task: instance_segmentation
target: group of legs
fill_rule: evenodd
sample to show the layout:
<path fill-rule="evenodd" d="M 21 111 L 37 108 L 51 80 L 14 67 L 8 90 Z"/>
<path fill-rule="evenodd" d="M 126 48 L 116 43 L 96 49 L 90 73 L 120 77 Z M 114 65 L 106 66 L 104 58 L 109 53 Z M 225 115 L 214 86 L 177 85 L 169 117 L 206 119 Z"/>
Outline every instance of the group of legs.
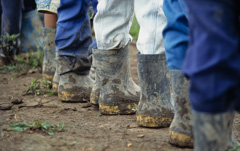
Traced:
<path fill-rule="evenodd" d="M 91 30 L 87 13 L 90 2 L 86 0 L 62 0 L 58 10 L 58 14 L 57 31 L 51 26 L 53 38 L 56 34 L 55 40 L 57 55 L 57 63 L 46 56 L 55 56 L 54 38 L 48 39 L 51 32 L 46 32 L 45 41 L 52 44 L 45 43 L 45 62 L 52 62 L 43 66 L 43 73 L 49 80 L 53 80 L 53 87 L 58 94 L 58 98 L 65 102 L 85 102 L 90 99 L 91 103 L 99 106 L 100 113 L 105 115 L 128 114 L 137 113 L 137 123 L 144 127 L 170 127 L 170 143 L 176 146 L 185 147 L 194 147 L 196 151 L 225 150 L 227 146 L 233 146 L 238 144 L 232 134 L 232 128 L 234 116 L 234 110 L 238 109 L 239 95 L 239 31 L 238 14 L 239 3 L 232 0 L 211 1 L 217 6 L 211 9 L 207 0 L 188 1 L 187 5 L 184 0 L 159 0 L 148 1 L 144 0 L 99 0 L 97 13 L 94 20 L 94 27 L 97 45 L 89 54 L 89 48 L 92 42 Z M 132 39 L 129 32 L 134 13 L 140 25 L 139 37 L 137 43 L 138 54 L 137 59 L 139 86 L 135 84 L 131 77 L 129 63 L 128 46 Z M 237 25 L 235 26 L 223 24 L 228 20 Z M 90 70 L 91 66 L 95 71 L 95 75 L 92 79 Z M 185 78 L 182 70 L 190 78 L 191 83 Z M 219 49 L 219 42 L 224 41 L 223 48 Z M 190 106 L 189 93 L 189 87 L 193 111 Z M 224 39 L 213 40 L 217 31 L 218 38 Z M 230 51 L 217 52 L 228 47 Z M 231 75 L 225 71 L 237 72 Z M 226 18 L 225 13 L 234 17 Z M 210 28 L 208 24 L 212 27 L 211 31 L 204 31 Z M 207 19 L 209 15 L 213 15 L 212 19 Z M 222 53 L 227 55 L 221 57 Z M 225 2 L 229 5 L 224 6 Z"/>
<path fill-rule="evenodd" d="M 0 52 L 0 66 L 2 66 L 9 63 L 9 61 L 6 56 L 12 56 L 16 54 L 17 53 L 25 53 L 30 51 L 28 50 L 34 51 L 36 50 L 41 40 L 40 41 L 41 35 L 41 23 L 38 15 L 37 14 L 35 1 L 33 0 L 20 0 L 16 1 L 12 0 L 1 0 L 0 3 L 0 16 L 1 14 L 0 21 L 1 25 L 0 26 L 1 41 L 2 43 L 5 39 L 6 35 L 21 35 L 16 38 L 15 42 L 11 41 L 5 42 L 7 45 L 12 46 L 11 50 L 7 52 L 4 52 L 8 54 L 4 54 L 1 47 Z"/>

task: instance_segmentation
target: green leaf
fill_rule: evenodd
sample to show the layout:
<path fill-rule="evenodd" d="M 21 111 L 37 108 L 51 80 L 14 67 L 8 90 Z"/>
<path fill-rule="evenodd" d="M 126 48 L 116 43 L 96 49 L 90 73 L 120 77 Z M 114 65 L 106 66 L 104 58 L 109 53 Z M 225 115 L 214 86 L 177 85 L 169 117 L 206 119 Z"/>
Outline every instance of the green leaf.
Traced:
<path fill-rule="evenodd" d="M 100 113 L 96 116 L 102 116 L 102 114 Z"/>
<path fill-rule="evenodd" d="M 27 123 L 23 122 L 19 123 L 15 123 L 8 125 L 11 127 L 19 127 L 23 128 L 31 126 Z"/>
<path fill-rule="evenodd" d="M 51 136 L 55 134 L 54 133 L 53 131 L 48 131 L 47 134 Z"/>
<path fill-rule="evenodd" d="M 17 127 L 13 127 L 15 128 L 8 129 L 8 131 L 12 131 L 23 132 L 23 128 Z"/>

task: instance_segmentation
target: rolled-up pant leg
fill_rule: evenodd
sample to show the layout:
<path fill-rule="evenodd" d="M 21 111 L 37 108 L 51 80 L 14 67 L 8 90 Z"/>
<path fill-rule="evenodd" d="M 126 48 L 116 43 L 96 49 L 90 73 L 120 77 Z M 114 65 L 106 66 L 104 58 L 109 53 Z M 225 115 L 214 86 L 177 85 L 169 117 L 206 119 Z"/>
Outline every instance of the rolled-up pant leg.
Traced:
<path fill-rule="evenodd" d="M 98 49 L 108 50 L 109 49 L 120 49 L 125 47 L 129 42 L 132 38 L 129 34 L 129 32 L 131 25 L 133 16 L 134 8 L 134 0 L 99 0 L 98 6 L 97 7 L 98 11 L 94 19 L 94 23 L 95 35 L 97 41 L 97 45 Z"/>
<path fill-rule="evenodd" d="M 239 110 L 240 100 L 239 91 L 240 93 L 240 60 L 239 37 L 240 33 L 239 24 L 239 15 L 240 5 L 238 0 L 196 0 L 192 1 L 186 1 L 188 5 L 190 13 L 189 19 L 190 31 L 190 41 L 185 60 L 183 66 L 183 70 L 187 76 L 191 79 L 190 92 L 190 98 L 193 109 L 200 112 L 217 113 L 225 112 L 230 110 L 237 109 Z"/>
<path fill-rule="evenodd" d="M 181 70 L 183 61 L 185 56 L 189 38 L 188 33 L 189 35 L 188 22 L 186 17 L 187 9 L 184 4 L 184 0 L 164 0 L 163 10 L 167 18 L 167 24 L 164 29 L 163 31 L 164 43 L 166 53 L 167 63 L 170 70 Z"/>
<path fill-rule="evenodd" d="M 150 0 L 152 1 L 146 0 L 135 0 L 134 7 L 137 20 L 140 26 L 139 34 L 137 43 L 137 47 L 141 54 L 159 54 L 164 53 L 165 50 L 163 44 L 163 38 L 162 33 L 163 29 L 165 26 L 167 21 L 163 11 L 163 0 Z"/>
<path fill-rule="evenodd" d="M 91 32 L 90 23 L 88 15 L 88 9 L 90 4 L 90 0 L 61 0 L 60 5 L 58 9 L 58 18 L 56 36 L 55 42 L 57 51 L 60 56 L 76 56 L 82 58 L 86 58 L 88 55 L 88 48 L 89 46 L 92 42 L 92 37 Z"/>

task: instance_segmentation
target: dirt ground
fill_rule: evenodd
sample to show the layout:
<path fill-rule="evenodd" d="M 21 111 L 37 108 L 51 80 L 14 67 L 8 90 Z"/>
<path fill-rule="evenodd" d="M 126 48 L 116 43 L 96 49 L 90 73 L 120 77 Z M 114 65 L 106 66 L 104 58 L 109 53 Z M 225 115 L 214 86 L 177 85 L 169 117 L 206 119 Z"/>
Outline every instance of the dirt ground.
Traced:
<path fill-rule="evenodd" d="M 14 99 L 23 100 L 22 104 L 15 105 L 9 110 L 0 110 L 0 151 L 81 151 L 123 151 L 127 150 L 132 151 L 146 151 L 150 150 L 169 151 L 192 151 L 192 149 L 179 149 L 168 144 L 168 128 L 154 129 L 144 128 L 137 126 L 135 115 L 103 116 L 99 116 L 98 108 L 91 106 L 89 107 L 87 103 L 63 103 L 57 99 L 57 96 L 46 97 L 30 95 L 22 96 L 24 90 L 30 85 L 31 81 L 41 76 L 41 72 L 35 73 L 29 73 L 18 78 L 13 78 L 19 73 L 5 73 L 0 71 L 0 106 L 11 103 Z M 57 132 L 51 136 L 39 131 L 27 131 L 23 132 L 7 131 L 9 124 L 20 122 L 35 122 L 37 121 L 48 122 L 54 124 L 64 124 L 67 128 L 62 132 Z M 137 70 L 136 49 L 135 45 L 130 45 L 130 54 L 132 74 L 134 79 L 138 84 Z M 234 123 L 234 132 L 238 140 L 240 140 L 240 116 L 237 115 Z M 40 101 L 42 105 L 37 105 Z"/>

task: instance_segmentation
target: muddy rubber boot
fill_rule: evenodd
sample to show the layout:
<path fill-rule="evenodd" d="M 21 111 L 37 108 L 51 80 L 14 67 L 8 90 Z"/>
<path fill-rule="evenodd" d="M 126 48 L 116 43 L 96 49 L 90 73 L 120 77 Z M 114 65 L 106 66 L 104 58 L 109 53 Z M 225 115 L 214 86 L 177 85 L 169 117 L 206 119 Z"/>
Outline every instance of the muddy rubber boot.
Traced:
<path fill-rule="evenodd" d="M 71 61 L 69 61 L 67 57 L 59 57 L 58 60 L 59 70 L 60 80 L 59 78 L 58 93 L 58 99 L 64 102 L 86 102 L 90 99 L 90 95 L 93 84 L 94 81 L 90 78 L 89 73 L 90 68 L 91 64 L 86 60 L 82 60 L 78 58 L 76 58 L 76 62 L 72 64 Z"/>
<path fill-rule="evenodd" d="M 100 85 L 99 80 L 100 82 L 99 77 L 99 75 L 97 78 L 96 71 L 96 67 L 95 63 L 94 59 L 95 60 L 93 56 L 92 67 L 93 68 L 95 73 L 93 74 L 95 74 L 95 78 L 92 90 L 90 97 L 90 102 L 93 106 L 94 105 L 98 106 L 98 102 L 100 94 L 100 90 L 99 83 Z"/>
<path fill-rule="evenodd" d="M 100 113 L 105 115 L 128 114 L 133 114 L 136 112 L 136 108 L 139 101 L 139 88 L 132 79 L 130 71 L 129 60 L 129 51 L 128 45 L 121 49 L 115 50 L 101 50 L 93 49 L 94 63 L 96 67 L 96 79 L 98 82 L 100 89 L 99 103 L 99 107 Z"/>
<path fill-rule="evenodd" d="M 169 143 L 175 146 L 180 147 L 187 147 L 192 148 L 194 140 L 193 141 L 192 122 L 192 117 L 190 104 L 189 99 L 189 94 L 188 90 L 189 86 L 189 83 L 182 73 L 181 70 L 170 70 L 170 78 L 172 94 L 172 97 L 174 101 L 174 118 L 170 126 L 170 134 Z"/>
<path fill-rule="evenodd" d="M 137 111 L 137 124 L 144 127 L 167 127 L 171 124 L 174 115 L 173 110 L 173 106 L 170 101 L 170 90 L 168 70 L 166 64 L 165 54 L 149 55 L 144 55 L 139 53 L 137 54 L 138 64 L 138 74 L 141 91 L 140 96 L 140 100 Z"/>
<path fill-rule="evenodd" d="M 57 63 L 55 57 L 56 59 L 56 53 L 54 39 L 55 41 L 56 32 L 56 28 L 44 27 L 43 28 L 43 49 L 44 53 L 42 74 L 47 80 L 52 81 L 53 79 L 54 73 L 55 75 L 56 65 Z"/>
<path fill-rule="evenodd" d="M 193 126 L 194 134 L 194 151 L 225 151 L 227 148 L 227 138 L 229 133 L 231 129 L 231 124 L 234 114 L 233 112 L 229 112 L 213 114 L 205 113 L 194 111 L 193 112 L 193 118 L 194 128 Z"/>
<path fill-rule="evenodd" d="M 60 80 L 59 71 L 59 67 L 57 62 L 56 67 L 56 71 L 55 71 L 52 83 L 52 89 L 55 94 L 59 93 L 58 92 L 59 78 Z"/>

